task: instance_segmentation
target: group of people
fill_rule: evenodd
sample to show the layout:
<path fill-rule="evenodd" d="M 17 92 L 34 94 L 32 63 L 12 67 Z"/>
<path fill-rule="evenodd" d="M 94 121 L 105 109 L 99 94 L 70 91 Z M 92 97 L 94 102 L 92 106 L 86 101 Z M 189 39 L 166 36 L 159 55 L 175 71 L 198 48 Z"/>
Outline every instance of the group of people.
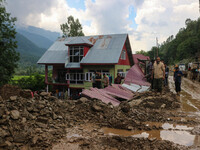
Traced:
<path fill-rule="evenodd" d="M 163 83 L 165 87 L 166 85 L 167 87 L 168 83 L 169 69 L 165 63 L 164 65 L 164 62 L 160 60 L 160 57 L 157 57 L 155 63 L 154 61 L 150 62 L 148 67 L 149 69 L 148 73 L 151 74 L 150 83 L 151 81 L 151 89 L 157 92 L 162 93 L 163 85 Z M 174 77 L 175 85 L 175 89 L 178 95 L 180 94 L 181 88 L 181 78 L 183 74 L 179 69 L 178 65 L 176 68 L 175 66 Z"/>
<path fill-rule="evenodd" d="M 99 72 L 94 71 L 94 73 L 91 78 L 93 88 L 99 88 L 97 89 L 105 88 L 112 84 L 112 77 L 110 74 L 109 76 L 104 73 L 103 72 L 103 77 L 102 79 L 102 74 Z M 117 76 L 114 81 L 115 84 L 121 84 L 122 80 L 123 79 L 125 78 L 121 76 L 119 72 L 117 75 Z"/>

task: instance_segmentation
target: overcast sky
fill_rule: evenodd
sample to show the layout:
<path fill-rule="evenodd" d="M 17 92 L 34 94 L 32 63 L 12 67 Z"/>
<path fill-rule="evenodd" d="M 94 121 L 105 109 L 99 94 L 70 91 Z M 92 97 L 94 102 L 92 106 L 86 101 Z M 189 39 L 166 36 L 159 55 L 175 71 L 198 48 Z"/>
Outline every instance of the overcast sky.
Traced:
<path fill-rule="evenodd" d="M 83 27 L 85 35 L 114 34 L 121 33 L 128 33 L 133 52 L 141 50 L 149 51 L 151 47 L 156 45 L 156 37 L 158 37 L 158 42 L 161 43 L 171 35 L 175 35 L 181 27 L 185 27 L 185 20 L 188 18 L 195 20 L 200 16 L 199 9 L 199 0 L 7 0 L 7 10 L 14 16 L 18 18 L 18 24 L 27 25 L 31 25 L 53 31 L 61 32 L 60 29 L 60 24 L 65 23 L 69 14 L 79 19 Z"/>

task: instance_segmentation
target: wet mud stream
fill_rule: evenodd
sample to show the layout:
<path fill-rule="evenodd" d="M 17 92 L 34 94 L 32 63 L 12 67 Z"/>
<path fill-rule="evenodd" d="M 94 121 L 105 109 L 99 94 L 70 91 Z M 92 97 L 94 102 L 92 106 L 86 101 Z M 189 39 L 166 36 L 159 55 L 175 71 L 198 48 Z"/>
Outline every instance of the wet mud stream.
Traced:
<path fill-rule="evenodd" d="M 95 138 L 99 138 L 109 136 L 129 137 L 136 138 L 144 138 L 152 140 L 153 139 L 170 141 L 176 144 L 186 146 L 190 149 L 200 149 L 200 130 L 198 134 L 193 134 L 192 132 L 195 128 L 200 126 L 200 83 L 196 82 L 193 82 L 186 78 L 183 78 L 182 81 L 182 86 L 181 84 L 182 90 L 180 96 L 177 95 L 177 99 L 179 99 L 181 103 L 181 108 L 176 110 L 172 110 L 171 113 L 180 115 L 169 117 L 169 121 L 163 122 L 143 122 L 144 126 L 150 127 L 150 130 L 142 130 L 144 129 L 136 130 L 127 130 L 117 129 L 105 127 L 100 127 L 93 125 L 81 125 L 71 130 L 68 130 L 68 134 L 65 139 L 60 142 L 59 144 L 54 146 L 52 150 L 78 149 L 83 149 L 77 145 L 81 145 L 84 140 L 83 139 Z M 172 92 L 176 94 L 172 75 L 169 78 L 169 87 Z M 181 122 L 185 122 L 182 125 Z M 190 122 L 195 122 L 194 124 Z"/>

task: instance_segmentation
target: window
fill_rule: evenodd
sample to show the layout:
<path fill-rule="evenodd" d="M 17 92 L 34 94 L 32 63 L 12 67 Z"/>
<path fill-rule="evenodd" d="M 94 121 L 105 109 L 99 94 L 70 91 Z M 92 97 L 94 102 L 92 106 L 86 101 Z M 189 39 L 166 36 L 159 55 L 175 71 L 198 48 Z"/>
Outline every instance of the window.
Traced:
<path fill-rule="evenodd" d="M 121 58 L 122 60 L 126 60 L 126 51 L 127 50 L 123 49 L 121 54 Z"/>
<path fill-rule="evenodd" d="M 91 81 L 91 77 L 94 75 L 94 71 L 99 72 L 100 72 L 103 77 L 104 72 L 107 76 L 110 76 L 110 74 L 108 70 L 89 70 L 89 72 L 86 72 L 85 75 L 85 81 Z"/>
<path fill-rule="evenodd" d="M 127 73 L 128 72 L 123 72 L 123 69 L 118 69 L 117 72 L 118 73 L 123 77 L 125 77 Z"/>
<path fill-rule="evenodd" d="M 80 62 L 82 60 L 83 56 L 83 50 L 84 50 L 83 46 L 70 46 L 69 51 L 69 55 L 70 61 L 68 62 Z"/>
<path fill-rule="evenodd" d="M 66 80 L 69 80 L 71 84 L 83 84 L 84 79 L 85 75 L 86 74 L 82 73 L 82 71 L 72 71 L 71 73 L 67 73 L 66 76 Z"/>
<path fill-rule="evenodd" d="M 94 73 L 92 72 L 86 72 L 85 75 L 85 81 L 91 81 L 91 77 L 92 77 Z"/>

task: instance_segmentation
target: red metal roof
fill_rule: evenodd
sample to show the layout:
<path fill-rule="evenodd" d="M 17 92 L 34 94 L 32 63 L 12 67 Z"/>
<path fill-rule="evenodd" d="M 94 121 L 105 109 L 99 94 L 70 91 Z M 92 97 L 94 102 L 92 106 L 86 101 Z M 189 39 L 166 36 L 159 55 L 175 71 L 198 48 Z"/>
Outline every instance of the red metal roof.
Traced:
<path fill-rule="evenodd" d="M 150 60 L 150 57 L 149 56 L 145 56 L 141 54 L 132 54 L 133 59 L 134 63 L 134 64 L 138 64 L 138 59 L 143 60 Z"/>

